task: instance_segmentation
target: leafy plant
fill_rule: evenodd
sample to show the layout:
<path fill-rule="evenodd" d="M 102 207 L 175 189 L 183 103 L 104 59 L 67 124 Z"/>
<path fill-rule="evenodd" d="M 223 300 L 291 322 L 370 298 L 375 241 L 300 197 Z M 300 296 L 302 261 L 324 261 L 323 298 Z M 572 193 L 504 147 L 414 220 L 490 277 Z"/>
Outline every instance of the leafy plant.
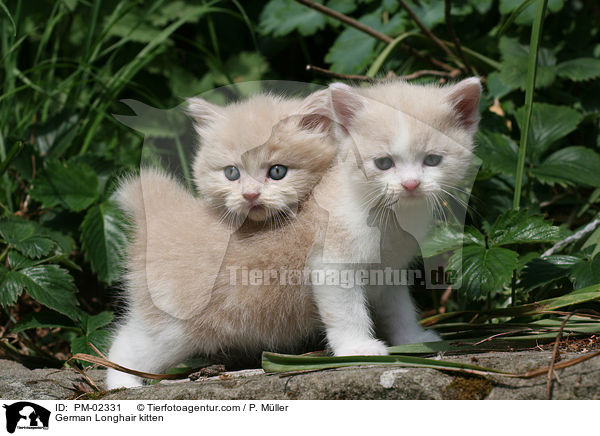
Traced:
<path fill-rule="evenodd" d="M 557 0 L 360 1 L 324 0 L 316 4 L 308 0 L 230 1 L 107 0 L 41 2 L 0 0 L 0 179 L 0 315 L 8 340 L 0 342 L 4 353 L 31 366 L 62 364 L 71 352 L 90 352 L 88 341 L 103 351 L 108 341 L 108 325 L 114 318 L 123 250 L 126 243 L 125 221 L 111 200 L 118 177 L 140 166 L 142 138 L 112 116 L 119 113 L 121 122 L 137 108 L 129 102 L 138 100 L 162 110 L 177 106 L 185 98 L 216 87 L 250 80 L 277 79 L 324 82 L 349 78 L 357 84 L 391 75 L 420 83 L 445 82 L 475 73 L 485 83 L 476 153 L 482 164 L 472 190 L 465 228 L 445 226 L 437 230 L 423 248 L 423 256 L 439 256 L 458 273 L 451 298 L 441 298 L 438 292 L 415 293 L 421 304 L 433 306 L 436 312 L 423 321 L 449 338 L 467 325 L 471 336 L 498 328 L 514 333 L 523 322 L 542 335 L 554 334 L 557 320 L 545 312 L 577 307 L 599 311 L 600 263 L 600 46 L 597 40 L 600 18 L 595 3 Z M 575 320 L 567 326 L 574 332 L 593 332 L 596 319 Z M 145 127 L 163 132 L 179 128 L 154 124 Z M 186 155 L 178 153 L 185 171 Z"/>

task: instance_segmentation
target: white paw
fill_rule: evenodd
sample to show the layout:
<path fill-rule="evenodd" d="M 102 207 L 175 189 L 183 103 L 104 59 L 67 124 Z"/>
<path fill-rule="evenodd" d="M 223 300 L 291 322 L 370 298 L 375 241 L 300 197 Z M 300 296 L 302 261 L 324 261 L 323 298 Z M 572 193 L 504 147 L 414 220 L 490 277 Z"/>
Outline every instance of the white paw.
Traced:
<path fill-rule="evenodd" d="M 120 372 L 115 370 L 109 369 L 106 376 L 106 385 L 108 390 L 120 388 L 134 388 L 143 386 L 143 379 L 136 377 L 132 375 Z"/>
<path fill-rule="evenodd" d="M 387 346 L 381 341 L 374 339 L 367 339 L 369 340 L 353 341 L 349 342 L 341 346 L 336 347 L 333 351 L 335 356 L 357 356 L 380 355 L 388 355 Z"/>

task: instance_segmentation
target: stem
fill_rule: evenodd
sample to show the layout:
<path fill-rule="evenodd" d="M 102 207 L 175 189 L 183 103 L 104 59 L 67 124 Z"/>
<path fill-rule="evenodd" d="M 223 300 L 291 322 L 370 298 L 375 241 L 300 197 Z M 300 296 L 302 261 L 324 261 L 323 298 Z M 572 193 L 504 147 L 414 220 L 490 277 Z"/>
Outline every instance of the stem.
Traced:
<path fill-rule="evenodd" d="M 543 25 L 543 20 L 547 4 L 547 0 L 537 0 L 535 14 L 531 36 L 525 102 L 525 111 L 521 135 L 517 167 L 516 172 L 515 188 L 513 200 L 513 209 L 517 211 L 520 207 L 521 194 L 525 163 L 530 124 L 532 111 L 533 99 L 537 69 L 539 46 Z"/>
<path fill-rule="evenodd" d="M 392 38 L 354 19 L 327 7 L 309 0 L 295 0 L 298 2 L 338 20 L 367 34 L 387 44 L 393 42 Z M 426 54 L 420 52 L 414 48 L 403 43 L 401 43 L 397 46 L 411 55 L 418 57 L 430 63 L 451 72 L 453 72 L 457 69 Z"/>
<path fill-rule="evenodd" d="M 461 46 L 460 41 L 456 33 L 452 24 L 451 15 L 451 0 L 444 0 L 445 4 L 445 19 L 447 28 L 450 36 L 454 42 L 454 46 L 456 51 L 464 66 L 465 72 L 470 76 L 475 75 L 472 67 L 465 56 Z"/>
<path fill-rule="evenodd" d="M 306 68 L 307 71 L 313 71 L 326 76 L 338 79 L 345 80 L 349 80 L 364 81 L 373 82 L 378 79 L 364 75 L 357 75 L 336 73 L 336 72 L 312 65 L 307 65 Z"/>
<path fill-rule="evenodd" d="M 407 12 L 411 18 L 428 38 L 443 51 L 451 58 L 456 58 L 453 52 L 436 37 L 421 21 L 411 8 L 407 4 L 404 0 L 398 0 L 398 2 Z"/>
<path fill-rule="evenodd" d="M 10 150 L 6 157 L 0 164 L 0 176 L 2 176 L 8 167 L 11 162 L 22 149 L 24 145 L 22 141 L 17 141 Z"/>
<path fill-rule="evenodd" d="M 388 44 L 392 42 L 392 38 L 348 16 L 315 2 L 308 0 L 296 0 L 297 2 L 337 19 L 342 22 L 372 36 L 377 39 L 382 41 Z"/>

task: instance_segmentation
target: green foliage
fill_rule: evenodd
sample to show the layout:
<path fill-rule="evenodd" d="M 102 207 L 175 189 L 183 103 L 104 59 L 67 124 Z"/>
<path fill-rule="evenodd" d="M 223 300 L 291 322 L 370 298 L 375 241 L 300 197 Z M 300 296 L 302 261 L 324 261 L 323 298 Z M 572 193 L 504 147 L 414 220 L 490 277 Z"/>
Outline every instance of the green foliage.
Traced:
<path fill-rule="evenodd" d="M 101 280 L 109 284 L 113 283 L 120 277 L 122 256 L 127 241 L 124 229 L 122 224 L 124 220 L 121 212 L 111 203 L 95 205 L 89 209 L 81 225 L 81 231 L 82 245 L 92 269 Z"/>
<path fill-rule="evenodd" d="M 467 74 L 445 21 L 444 2 L 432 0 L 406 0 L 416 15 L 457 56 L 449 56 L 423 33 L 409 14 L 394 0 L 353 1 L 327 0 L 320 2 L 388 36 L 390 44 L 292 0 L 247 1 L 157 0 L 31 2 L 22 0 L 0 0 L 0 84 L 0 301 L 2 322 L 21 336 L 46 329 L 39 342 L 55 340 L 53 352 L 91 352 L 88 341 L 101 348 L 107 346 L 122 258 L 127 239 L 124 219 L 110 200 L 119 176 L 140 167 L 141 139 L 129 126 L 169 141 L 180 136 L 183 126 L 163 114 L 185 98 L 222 85 L 265 79 L 325 82 L 327 78 L 307 74 L 305 64 L 314 64 L 341 74 L 400 75 L 436 69 L 444 81 Z M 457 310 L 467 323 L 486 299 L 487 307 L 507 317 L 541 315 L 534 303 L 560 300 L 560 306 L 581 305 L 598 309 L 593 287 L 600 282 L 600 228 L 582 235 L 544 255 L 556 243 L 586 227 L 600 213 L 600 47 L 597 40 L 599 28 L 595 3 L 548 0 L 546 14 L 540 14 L 541 0 L 453 0 L 450 18 L 472 72 L 485 79 L 476 154 L 482 160 L 464 228 L 450 224 L 438 227 L 421 249 L 424 257 L 438 256 L 459 274 L 448 310 Z M 141 127 L 129 108 L 138 113 L 135 101 L 141 101 L 168 125 L 154 122 L 153 116 L 143 117 L 149 124 Z M 424 75 L 417 82 L 439 82 L 440 76 Z M 521 303 L 530 311 L 511 311 L 509 306 Z M 509 212 L 516 196 L 520 210 Z"/>

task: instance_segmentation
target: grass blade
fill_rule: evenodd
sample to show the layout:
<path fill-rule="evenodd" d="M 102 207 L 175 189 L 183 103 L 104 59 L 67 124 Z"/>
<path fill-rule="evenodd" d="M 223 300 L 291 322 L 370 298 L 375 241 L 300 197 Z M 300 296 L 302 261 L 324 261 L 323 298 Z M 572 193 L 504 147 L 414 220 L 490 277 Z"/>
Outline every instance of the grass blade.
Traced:
<path fill-rule="evenodd" d="M 22 141 L 17 141 L 19 142 L 15 143 L 8 153 L 6 157 L 0 164 L 0 176 L 2 176 L 8 167 L 11 162 L 22 149 L 24 145 Z"/>
<path fill-rule="evenodd" d="M 540 43 L 543 26 L 543 22 L 547 4 L 547 0 L 537 0 L 535 13 L 531 37 L 526 88 L 525 109 L 524 119 L 522 123 L 523 127 L 521 134 L 518 161 L 516 172 L 515 188 L 513 200 L 513 209 L 518 210 L 520 206 L 521 193 L 527 148 L 533 101 Z"/>
<path fill-rule="evenodd" d="M 458 371 L 481 375 L 490 374 L 509 374 L 495 369 L 486 368 L 475 365 L 437 360 L 411 356 L 399 356 L 395 355 L 379 356 L 369 356 L 313 357 L 263 352 L 262 359 L 262 367 L 267 372 L 281 372 L 315 370 L 329 369 L 361 365 L 395 365 L 404 367 L 427 368 L 454 371 Z"/>
<path fill-rule="evenodd" d="M 526 0 L 516 9 L 514 10 L 508 18 L 502 25 L 498 31 L 497 35 L 498 39 L 510 26 L 514 21 L 524 10 L 535 2 L 535 0 Z"/>
<path fill-rule="evenodd" d="M 522 305 L 495 309 L 484 311 L 465 311 L 449 312 L 432 316 L 422 320 L 421 324 L 425 326 L 432 326 L 446 320 L 466 315 L 473 316 L 480 313 L 479 321 L 496 318 L 538 315 L 564 307 L 591 301 L 600 301 L 600 283 L 586 288 L 581 289 L 559 297 Z"/>
<path fill-rule="evenodd" d="M 5 13 L 11 23 L 11 24 L 13 28 L 13 34 L 12 32 L 13 37 L 15 37 L 17 33 L 17 30 L 15 22 L 7 7 L 5 6 L 4 2 L 3 2 L 0 0 L 0 9 L 2 9 Z"/>
<path fill-rule="evenodd" d="M 408 32 L 399 36 L 389 43 L 375 60 L 367 72 L 365 76 L 374 78 L 396 46 L 405 39 L 412 36 L 417 34 L 413 32 Z"/>

